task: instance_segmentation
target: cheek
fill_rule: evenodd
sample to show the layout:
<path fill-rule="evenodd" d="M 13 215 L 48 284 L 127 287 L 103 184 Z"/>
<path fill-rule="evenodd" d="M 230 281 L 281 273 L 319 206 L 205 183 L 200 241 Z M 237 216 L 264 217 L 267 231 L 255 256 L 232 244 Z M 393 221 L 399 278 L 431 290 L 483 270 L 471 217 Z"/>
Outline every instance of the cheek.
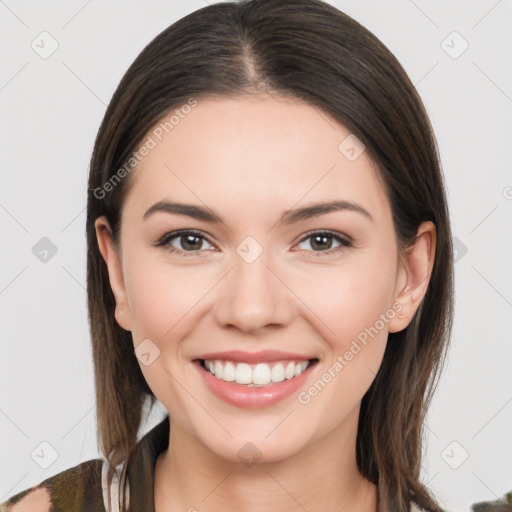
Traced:
<path fill-rule="evenodd" d="M 379 320 L 381 314 L 385 314 L 390 308 L 394 290 L 396 266 L 392 262 L 392 258 L 373 261 L 362 258 L 352 264 L 342 265 L 338 268 L 332 267 L 319 267 L 310 269 L 307 280 L 302 279 L 300 296 L 306 298 L 307 305 L 318 319 L 317 323 L 326 340 L 330 341 L 334 348 L 341 350 L 362 332 L 376 324 L 379 329 L 384 331 L 383 335 L 387 334 L 387 330 Z"/>
<path fill-rule="evenodd" d="M 181 346 L 179 342 L 189 332 L 195 306 L 206 292 L 204 280 L 202 285 L 192 271 L 183 268 L 173 269 L 161 261 L 157 262 L 149 254 L 138 253 L 135 249 L 126 260 L 125 280 L 131 319 L 131 331 L 135 348 L 144 340 L 148 339 L 159 348 L 159 355 L 150 365 L 140 364 L 141 370 L 149 386 L 158 399 L 162 403 L 178 417 L 187 409 L 187 395 L 181 392 L 173 377 L 179 369 L 181 361 L 180 354 Z M 178 376 L 179 381 L 183 378 Z"/>
<path fill-rule="evenodd" d="M 361 259 L 357 264 L 340 267 L 339 270 L 318 268 L 304 283 L 301 293 L 308 298 L 307 304 L 316 317 L 315 324 L 316 330 L 320 332 L 326 344 L 326 355 L 324 363 L 309 387 L 302 390 L 297 399 L 306 412 L 315 417 L 325 418 L 322 423 L 322 432 L 327 432 L 337 427 L 342 419 L 358 406 L 374 379 L 380 367 L 386 347 L 388 335 L 387 325 L 396 312 L 390 307 L 393 296 L 396 267 L 391 253 L 390 258 L 372 261 Z"/>
<path fill-rule="evenodd" d="M 297 297 L 302 301 L 303 311 L 325 336 L 326 340 L 337 340 L 342 346 L 366 328 L 373 326 L 379 318 L 390 306 L 396 269 L 394 255 L 389 249 L 387 257 L 378 251 L 356 256 L 338 265 L 300 265 L 290 272 L 283 269 L 283 276 Z M 180 267 L 165 264 L 160 258 L 152 258 L 145 254 L 137 254 L 136 249 L 128 252 L 130 256 L 125 273 L 125 282 L 127 290 L 133 334 L 135 344 L 146 338 L 158 341 L 178 336 L 181 331 L 187 328 L 187 316 L 194 315 L 194 308 L 200 309 L 209 301 L 205 296 L 214 288 L 219 276 L 216 270 L 184 265 Z"/>
<path fill-rule="evenodd" d="M 187 296 L 187 287 L 180 285 L 179 275 L 175 276 L 179 279 L 172 279 L 159 271 L 157 267 L 152 267 L 141 262 L 134 267 L 126 283 L 128 296 L 134 342 L 137 343 L 138 338 L 149 338 L 156 341 L 163 339 L 168 331 L 172 329 L 181 316 L 185 315 L 184 305 L 188 303 Z"/>
<path fill-rule="evenodd" d="M 142 339 L 149 338 L 162 347 L 164 342 L 173 339 L 179 339 L 190 327 L 190 320 L 197 308 L 201 308 L 202 300 L 209 290 L 213 288 L 218 277 L 214 272 L 200 272 L 192 266 L 173 266 L 167 263 L 160 258 L 155 258 L 141 253 L 138 257 L 136 251 L 132 251 L 125 272 L 125 282 L 128 298 L 134 343 L 139 343 Z"/>

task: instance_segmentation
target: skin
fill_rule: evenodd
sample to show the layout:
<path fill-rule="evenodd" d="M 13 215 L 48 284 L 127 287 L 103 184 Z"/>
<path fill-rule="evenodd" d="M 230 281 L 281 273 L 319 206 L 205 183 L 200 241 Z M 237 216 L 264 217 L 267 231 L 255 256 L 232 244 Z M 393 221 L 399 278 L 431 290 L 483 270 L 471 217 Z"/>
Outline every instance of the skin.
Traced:
<path fill-rule="evenodd" d="M 337 148 L 350 132 L 323 112 L 297 99 L 250 96 L 204 98 L 143 160 L 128 178 L 134 180 L 123 205 L 119 251 L 114 250 L 107 218 L 101 217 L 95 222 L 99 247 L 108 267 L 110 283 L 117 302 L 115 316 L 120 326 L 132 332 L 135 347 L 148 337 L 161 353 L 149 366 L 140 365 L 149 386 L 171 416 L 170 448 L 159 456 L 155 470 L 155 511 L 210 511 L 337 511 L 344 510 L 377 511 L 377 487 L 362 477 L 356 466 L 355 446 L 360 404 L 381 364 L 389 333 L 404 330 L 419 306 L 427 288 L 435 250 L 435 227 L 430 221 L 419 225 L 417 243 L 400 258 L 389 203 L 366 151 L 351 162 Z M 338 374 L 307 404 L 300 404 L 295 393 L 273 406 L 254 410 L 235 407 L 214 396 L 191 367 L 193 358 L 205 352 L 239 349 L 252 352 L 270 349 L 296 352 L 320 359 L 302 390 L 317 380 L 350 345 L 358 334 L 374 324 L 395 303 L 403 307 Z M 350 210 L 333 212 L 286 226 L 278 223 L 284 211 L 313 203 L 341 199 L 360 204 L 374 219 Z M 155 203 L 165 199 L 209 207 L 225 221 L 218 225 L 184 216 L 158 212 L 143 221 L 143 214 Z M 186 256 L 168 252 L 172 248 L 153 246 L 164 234 L 181 229 L 199 230 L 205 235 Z M 249 234 L 263 247 L 263 253 L 250 265 L 235 250 Z M 344 247 L 332 237 L 320 248 L 305 234 L 327 229 L 354 240 L 352 247 Z M 245 467 L 236 454 L 247 442 L 253 443 L 263 456 L 255 466 Z M 171 246 L 184 250 L 186 241 L 177 236 Z"/>

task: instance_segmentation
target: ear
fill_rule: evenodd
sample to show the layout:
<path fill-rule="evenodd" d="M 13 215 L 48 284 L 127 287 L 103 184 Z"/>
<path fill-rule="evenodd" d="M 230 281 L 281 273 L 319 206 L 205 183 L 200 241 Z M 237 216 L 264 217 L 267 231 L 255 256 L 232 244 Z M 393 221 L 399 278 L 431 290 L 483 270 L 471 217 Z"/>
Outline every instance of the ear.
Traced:
<path fill-rule="evenodd" d="M 407 327 L 420 305 L 427 291 L 434 262 L 436 245 L 436 231 L 435 226 L 431 221 L 426 221 L 419 226 L 416 240 L 412 247 L 407 249 L 400 262 L 400 267 L 397 278 L 397 283 L 393 308 L 397 313 L 393 319 L 388 323 L 388 332 L 399 332 Z"/>
<path fill-rule="evenodd" d="M 131 330 L 131 321 L 130 314 L 123 274 L 121 259 L 114 245 L 112 237 L 112 231 L 109 223 L 105 215 L 97 218 L 95 224 L 96 235 L 100 252 L 107 266 L 110 285 L 116 301 L 115 316 L 117 323 L 125 330 Z"/>

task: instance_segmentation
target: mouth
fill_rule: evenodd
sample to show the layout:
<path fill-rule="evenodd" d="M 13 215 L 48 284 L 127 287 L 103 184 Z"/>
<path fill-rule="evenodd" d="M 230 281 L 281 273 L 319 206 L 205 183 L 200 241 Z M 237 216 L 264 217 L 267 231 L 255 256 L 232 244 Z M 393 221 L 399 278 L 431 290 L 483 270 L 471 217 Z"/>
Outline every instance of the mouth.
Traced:
<path fill-rule="evenodd" d="M 315 358 L 303 361 L 297 360 L 285 360 L 268 363 L 262 362 L 255 364 L 225 360 L 215 360 L 201 359 L 197 360 L 203 369 L 210 372 L 215 378 L 226 382 L 251 387 L 268 387 L 287 380 L 291 380 L 299 376 L 310 366 L 319 360 Z"/>
<path fill-rule="evenodd" d="M 253 358 L 247 358 L 241 362 L 238 357 L 227 359 L 214 358 L 210 357 L 194 359 L 193 362 L 207 387 L 215 396 L 232 405 L 242 408 L 263 408 L 274 404 L 288 397 L 299 390 L 303 386 L 318 364 L 319 358 L 306 359 L 301 357 L 288 359 L 276 359 L 272 361 L 258 361 Z M 249 363 L 246 359 L 253 359 Z"/>

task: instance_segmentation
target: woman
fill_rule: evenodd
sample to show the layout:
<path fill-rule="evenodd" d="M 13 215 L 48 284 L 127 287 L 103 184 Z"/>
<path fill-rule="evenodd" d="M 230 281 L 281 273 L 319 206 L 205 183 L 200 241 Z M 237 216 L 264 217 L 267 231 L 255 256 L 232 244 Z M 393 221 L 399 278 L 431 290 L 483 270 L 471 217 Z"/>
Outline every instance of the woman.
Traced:
<path fill-rule="evenodd" d="M 420 480 L 423 420 L 444 360 L 451 329 L 453 309 L 453 278 L 450 224 L 435 137 L 421 101 L 400 63 L 376 37 L 348 16 L 318 0 L 255 0 L 211 5 L 182 18 L 155 38 L 128 69 L 111 101 L 97 137 L 90 168 L 87 223 L 89 316 L 94 354 L 99 437 L 104 458 L 85 462 L 11 498 L 0 510 L 85 510 L 176 511 L 276 510 L 441 511 L 441 506 Z M 158 401 L 168 410 L 167 418 L 138 442 L 143 406 Z"/>

